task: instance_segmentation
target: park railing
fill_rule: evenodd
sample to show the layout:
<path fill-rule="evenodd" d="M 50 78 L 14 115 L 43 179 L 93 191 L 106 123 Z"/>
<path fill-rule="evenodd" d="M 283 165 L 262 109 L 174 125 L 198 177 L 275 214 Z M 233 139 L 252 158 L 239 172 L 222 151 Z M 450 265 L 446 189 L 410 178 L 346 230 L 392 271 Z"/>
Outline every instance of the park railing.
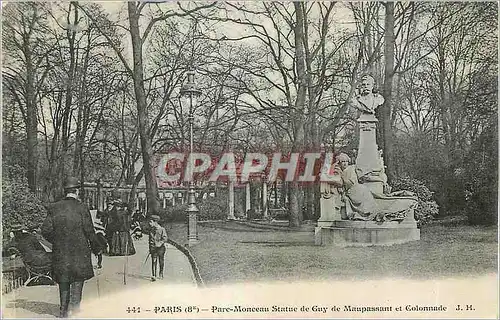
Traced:
<path fill-rule="evenodd" d="M 18 266 L 14 268 L 10 268 L 2 270 L 2 294 L 7 294 L 20 287 L 24 285 L 25 282 L 28 278 L 28 274 L 23 266 Z"/>

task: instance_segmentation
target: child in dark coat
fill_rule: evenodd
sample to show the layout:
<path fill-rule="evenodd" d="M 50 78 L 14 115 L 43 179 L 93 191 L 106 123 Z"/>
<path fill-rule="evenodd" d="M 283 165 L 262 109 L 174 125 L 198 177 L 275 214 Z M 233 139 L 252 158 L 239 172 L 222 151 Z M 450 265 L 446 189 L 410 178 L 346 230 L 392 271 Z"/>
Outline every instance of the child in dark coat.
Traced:
<path fill-rule="evenodd" d="M 96 233 L 99 250 L 98 254 L 96 255 L 98 260 L 97 263 L 97 269 L 101 269 L 102 267 L 102 259 L 103 261 L 102 253 L 107 251 L 108 244 L 106 239 L 105 228 L 103 221 L 103 213 L 98 211 L 96 215 L 96 219 L 94 220 L 93 221 L 94 228 Z"/>

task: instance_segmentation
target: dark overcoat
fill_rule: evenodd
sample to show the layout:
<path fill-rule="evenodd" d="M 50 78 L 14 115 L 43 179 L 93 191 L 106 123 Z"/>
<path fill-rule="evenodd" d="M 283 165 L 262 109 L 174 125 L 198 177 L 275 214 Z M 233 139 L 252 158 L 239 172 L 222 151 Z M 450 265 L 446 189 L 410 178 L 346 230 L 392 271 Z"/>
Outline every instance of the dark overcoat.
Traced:
<path fill-rule="evenodd" d="M 94 274 L 91 259 L 91 250 L 95 253 L 99 250 L 98 242 L 93 225 L 91 215 L 87 207 L 76 199 L 68 197 L 48 206 L 48 215 L 43 224 L 42 229 L 42 233 L 45 238 L 53 244 L 53 273 L 54 279 L 57 283 L 66 282 L 84 281 L 92 278 Z"/>

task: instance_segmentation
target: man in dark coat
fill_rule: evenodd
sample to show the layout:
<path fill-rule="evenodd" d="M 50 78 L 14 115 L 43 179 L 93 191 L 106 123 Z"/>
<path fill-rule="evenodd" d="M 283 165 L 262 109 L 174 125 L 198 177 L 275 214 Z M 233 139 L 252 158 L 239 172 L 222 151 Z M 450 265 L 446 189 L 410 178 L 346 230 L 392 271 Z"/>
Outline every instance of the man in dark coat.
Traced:
<path fill-rule="evenodd" d="M 60 302 L 60 317 L 67 317 L 72 313 L 77 312 L 80 305 L 84 281 L 92 278 L 94 274 L 91 259 L 91 251 L 98 255 L 99 247 L 92 221 L 91 215 L 87 207 L 78 200 L 79 182 L 75 177 L 70 177 L 66 180 L 64 188 L 66 197 L 62 200 L 52 204 L 48 207 L 48 214 L 42 226 L 42 235 L 53 244 L 53 278 L 59 284 Z"/>

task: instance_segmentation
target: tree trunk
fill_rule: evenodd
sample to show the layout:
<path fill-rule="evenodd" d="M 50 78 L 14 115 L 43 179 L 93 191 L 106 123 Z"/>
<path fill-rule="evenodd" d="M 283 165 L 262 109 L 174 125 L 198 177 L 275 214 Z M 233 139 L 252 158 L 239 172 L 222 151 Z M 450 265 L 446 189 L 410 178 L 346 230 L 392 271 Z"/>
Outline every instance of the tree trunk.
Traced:
<path fill-rule="evenodd" d="M 158 214 L 160 206 L 159 202 L 156 178 L 153 172 L 153 154 L 152 145 L 149 134 L 150 129 L 149 127 L 147 113 L 147 104 L 144 85 L 144 72 L 142 52 L 142 40 L 140 35 L 139 22 L 139 15 L 137 11 L 137 6 L 136 2 L 128 2 L 128 10 L 133 53 L 133 78 L 137 109 L 138 123 L 141 147 L 146 187 L 146 192 L 148 207 L 148 214 Z"/>
<path fill-rule="evenodd" d="M 27 176 L 29 189 L 33 192 L 36 192 L 37 186 L 37 176 L 38 154 L 37 148 L 38 142 L 37 135 L 38 129 L 37 114 L 37 110 L 34 84 L 35 82 L 35 72 L 32 59 L 32 54 L 30 50 L 28 40 L 25 43 L 25 51 L 27 79 L 26 86 L 26 122 L 27 144 L 27 163 L 28 161 Z"/>
<path fill-rule="evenodd" d="M 82 200 L 86 199 L 87 195 L 85 188 L 84 181 L 85 183 L 85 165 L 83 155 L 83 151 L 81 147 L 80 149 L 79 157 L 80 159 L 80 176 L 79 178 L 81 183 L 80 188 L 80 197 Z M 76 177 L 76 172 L 75 175 Z"/>
<path fill-rule="evenodd" d="M 304 37 L 304 4 L 300 2 L 294 2 L 296 15 L 295 36 L 295 52 L 297 76 L 298 81 L 297 88 L 297 95 L 295 103 L 295 109 L 293 113 L 294 135 L 294 142 L 292 148 L 292 152 L 303 151 L 304 135 L 304 109 L 306 96 L 307 82 L 307 76 L 305 62 Z M 291 191 L 290 194 L 290 216 L 289 225 L 292 227 L 299 227 L 302 220 L 302 214 L 300 196 L 300 187 L 297 181 L 290 182 Z"/>
<path fill-rule="evenodd" d="M 86 83 L 89 64 L 89 56 L 91 49 L 90 42 L 86 50 L 83 65 L 80 72 L 78 87 L 78 94 L 76 99 L 78 108 L 77 119 L 77 124 L 73 163 L 73 175 L 77 176 L 80 173 L 82 183 L 83 183 L 84 171 L 83 149 L 85 144 L 85 138 L 87 134 L 88 120 L 85 116 L 86 110 L 90 106 L 82 104 L 87 94 L 87 88 Z M 78 11 L 78 8 L 75 4 L 75 11 Z M 83 191 L 83 184 L 82 185 L 82 193 Z"/>
<path fill-rule="evenodd" d="M 287 207 L 288 204 L 287 203 L 288 187 L 286 182 L 284 180 L 281 184 L 280 192 L 279 203 L 278 207 L 283 207 L 283 208 Z"/>
<path fill-rule="evenodd" d="M 394 176 L 392 162 L 392 135 L 391 120 L 392 98 L 392 92 L 394 72 L 394 48 L 395 44 L 394 25 L 394 2 L 385 2 L 385 33 L 384 37 L 385 43 L 384 53 L 385 59 L 384 84 L 383 89 L 383 94 L 385 101 L 381 111 L 382 119 L 380 119 L 382 139 L 382 145 L 385 165 L 387 166 L 386 173 L 390 181 Z"/>
<path fill-rule="evenodd" d="M 137 188 L 138 184 L 143 177 L 144 173 L 144 166 L 143 166 L 135 178 L 132 184 L 129 195 L 128 199 L 128 203 L 127 205 L 130 212 L 134 211 L 137 194 Z"/>

